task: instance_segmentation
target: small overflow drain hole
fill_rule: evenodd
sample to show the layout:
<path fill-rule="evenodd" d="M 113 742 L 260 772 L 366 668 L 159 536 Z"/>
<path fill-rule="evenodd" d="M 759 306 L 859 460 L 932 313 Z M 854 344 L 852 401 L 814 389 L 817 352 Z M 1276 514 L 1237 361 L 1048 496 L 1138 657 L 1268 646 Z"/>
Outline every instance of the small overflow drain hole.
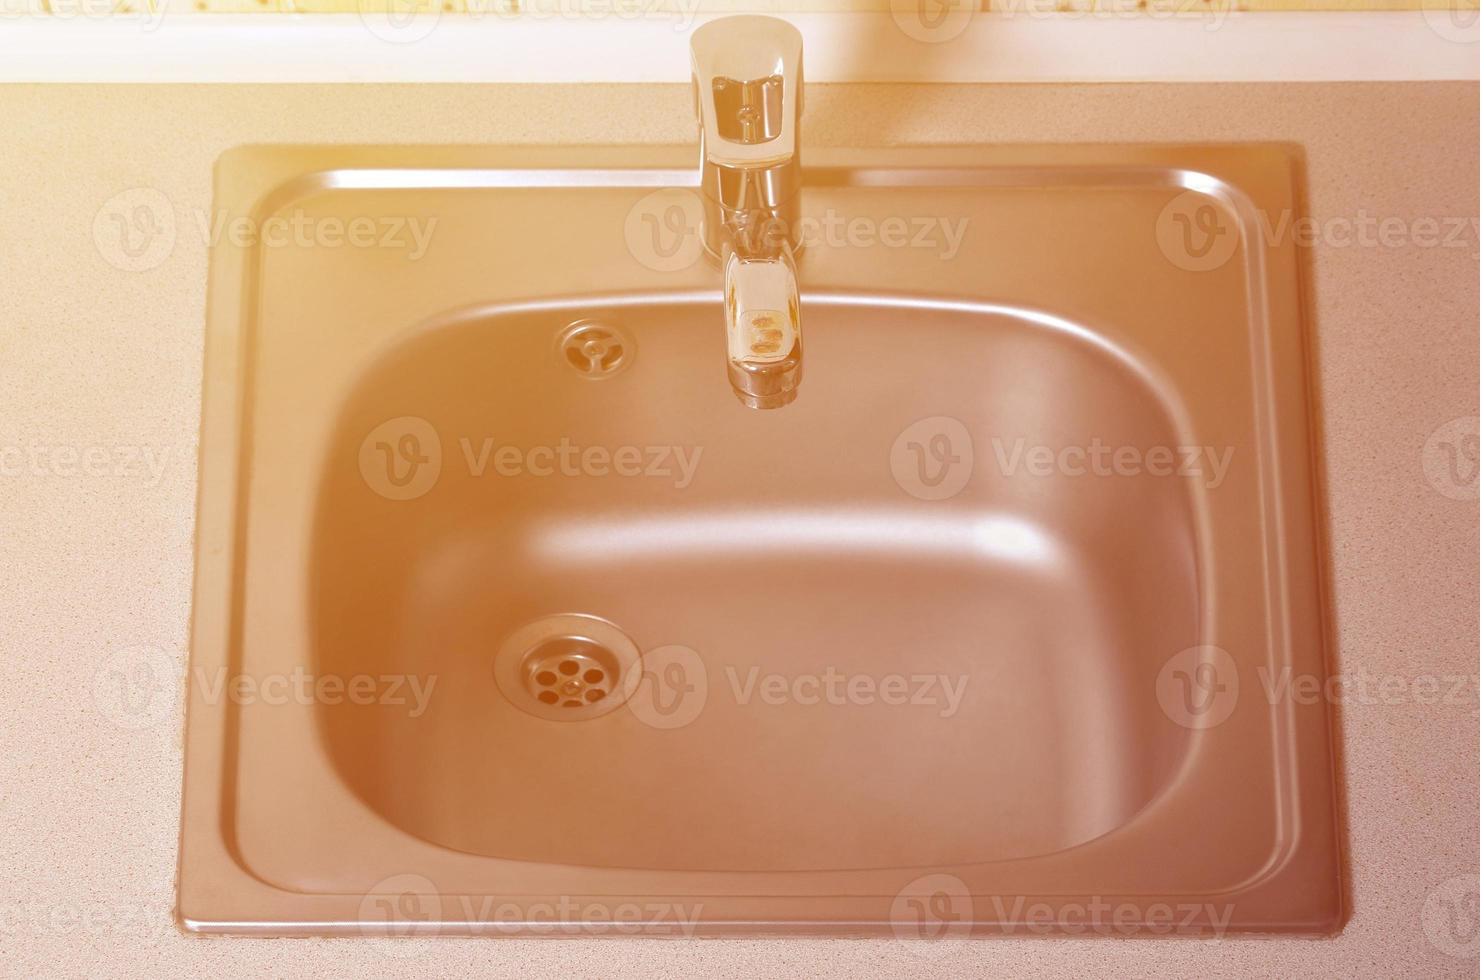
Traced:
<path fill-rule="evenodd" d="M 581 320 L 570 324 L 562 330 L 558 337 L 558 347 L 567 365 L 586 380 L 601 380 L 612 376 L 623 370 L 635 358 L 635 344 L 631 337 L 623 328 L 611 323 L 592 320 Z"/>

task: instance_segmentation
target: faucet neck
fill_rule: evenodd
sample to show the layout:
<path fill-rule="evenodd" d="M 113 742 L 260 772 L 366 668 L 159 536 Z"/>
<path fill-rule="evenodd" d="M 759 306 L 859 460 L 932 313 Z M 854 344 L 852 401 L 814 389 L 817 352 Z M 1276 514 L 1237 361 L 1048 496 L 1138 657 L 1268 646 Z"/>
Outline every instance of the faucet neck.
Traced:
<path fill-rule="evenodd" d="M 691 43 L 695 101 L 700 127 L 701 187 L 706 207 L 704 240 L 711 253 L 722 258 L 729 249 L 751 257 L 773 257 L 782 243 L 797 247 L 797 199 L 800 182 L 799 123 L 802 104 L 802 44 L 800 32 L 782 19 L 747 15 L 717 19 L 696 30 Z"/>

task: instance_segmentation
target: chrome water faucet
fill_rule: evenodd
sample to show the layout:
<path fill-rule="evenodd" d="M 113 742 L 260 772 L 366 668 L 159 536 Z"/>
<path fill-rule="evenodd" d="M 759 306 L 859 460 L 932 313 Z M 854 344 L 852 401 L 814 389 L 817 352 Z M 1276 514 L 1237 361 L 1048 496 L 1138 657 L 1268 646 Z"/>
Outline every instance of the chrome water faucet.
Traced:
<path fill-rule="evenodd" d="M 802 372 L 800 308 L 795 261 L 801 176 L 799 119 L 803 108 L 801 33 L 783 20 L 746 14 L 718 19 L 697 29 L 690 40 L 696 108 L 699 120 L 705 247 L 723 267 L 729 379 L 738 398 L 751 409 L 779 408 L 795 399 Z"/>

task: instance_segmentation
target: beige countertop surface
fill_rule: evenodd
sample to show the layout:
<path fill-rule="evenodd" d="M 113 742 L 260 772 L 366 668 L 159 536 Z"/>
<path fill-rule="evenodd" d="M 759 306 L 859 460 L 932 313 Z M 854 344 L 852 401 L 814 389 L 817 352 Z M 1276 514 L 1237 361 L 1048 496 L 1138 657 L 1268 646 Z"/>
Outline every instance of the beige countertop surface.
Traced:
<path fill-rule="evenodd" d="M 227 147 L 252 142 L 544 143 L 685 142 L 694 130 L 685 87 L 7 87 L 0 96 L 0 433 L 0 664 L 0 975 L 534 976 L 893 975 L 1480 976 L 1480 959 L 1448 955 L 1480 922 L 1480 871 L 1480 486 L 1453 480 L 1436 460 L 1436 439 L 1480 438 L 1480 86 L 1456 85 L 813 87 L 808 93 L 807 142 L 834 145 L 924 142 L 1281 141 L 1304 145 L 1316 239 L 1311 260 L 1340 670 L 1369 693 L 1345 698 L 1340 710 L 1353 916 L 1335 939 L 996 939 L 963 944 L 878 941 L 433 941 L 408 947 L 365 940 L 237 940 L 184 937 L 171 918 L 181 778 L 181 710 L 170 703 L 141 728 L 120 706 L 104 664 L 131 647 L 168 651 L 184 668 L 190 595 L 207 240 L 196 217 L 209 213 L 212 161 Z M 110 198 L 139 187 L 163 193 L 177 215 L 176 244 L 163 261 L 141 272 L 122 269 L 94 224 Z M 1448 943 L 1431 939 L 1453 897 L 1470 899 Z"/>

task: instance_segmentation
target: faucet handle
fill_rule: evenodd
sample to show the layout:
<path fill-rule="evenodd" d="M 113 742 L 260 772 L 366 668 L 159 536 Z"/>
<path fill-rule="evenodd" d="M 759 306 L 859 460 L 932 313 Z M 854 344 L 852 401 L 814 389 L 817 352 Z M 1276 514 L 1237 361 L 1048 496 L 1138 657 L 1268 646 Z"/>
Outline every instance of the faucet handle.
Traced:
<path fill-rule="evenodd" d="M 707 161 L 722 166 L 763 166 L 795 159 L 798 146 L 798 123 L 802 107 L 802 38 L 800 32 L 785 20 L 757 15 L 742 15 L 716 19 L 697 28 L 690 41 L 696 107 Z"/>

